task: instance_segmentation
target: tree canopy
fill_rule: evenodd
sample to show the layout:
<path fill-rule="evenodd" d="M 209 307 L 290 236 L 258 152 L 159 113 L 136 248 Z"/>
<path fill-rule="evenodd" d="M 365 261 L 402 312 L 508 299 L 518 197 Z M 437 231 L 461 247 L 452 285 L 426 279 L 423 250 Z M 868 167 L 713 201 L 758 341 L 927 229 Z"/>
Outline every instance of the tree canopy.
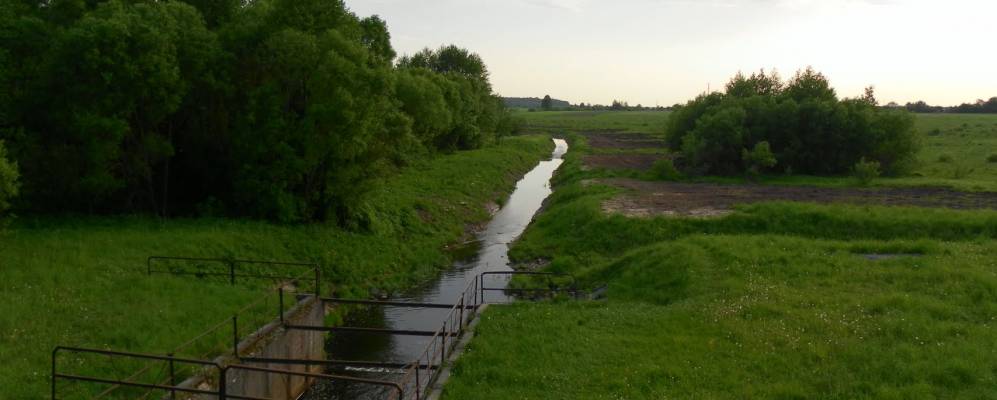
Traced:
<path fill-rule="evenodd" d="M 431 153 L 480 147 L 515 129 L 500 99 L 492 94 L 486 66 L 478 55 L 453 45 L 397 59 L 385 21 L 376 16 L 359 18 L 341 0 L 193 0 L 177 1 L 131 0 L 20 0 L 0 3 L 0 136 L 20 169 L 22 209 L 43 212 L 152 212 L 168 215 L 208 212 L 291 221 L 334 220 L 344 223 L 362 222 L 363 197 L 379 174 Z"/>
<path fill-rule="evenodd" d="M 885 173 L 899 174 L 911 167 L 918 148 L 911 115 L 901 110 L 887 110 L 877 107 L 873 89 L 869 87 L 861 97 L 840 100 L 825 76 L 811 68 L 799 71 L 785 83 L 775 74 L 767 74 L 763 71 L 748 76 L 738 73 L 726 86 L 725 91 L 704 94 L 676 109 L 669 119 L 666 134 L 667 144 L 681 154 L 680 165 L 693 172 L 715 174 L 758 173 L 765 169 L 776 168 L 811 174 L 838 174 L 848 172 L 862 159 L 879 162 Z"/>

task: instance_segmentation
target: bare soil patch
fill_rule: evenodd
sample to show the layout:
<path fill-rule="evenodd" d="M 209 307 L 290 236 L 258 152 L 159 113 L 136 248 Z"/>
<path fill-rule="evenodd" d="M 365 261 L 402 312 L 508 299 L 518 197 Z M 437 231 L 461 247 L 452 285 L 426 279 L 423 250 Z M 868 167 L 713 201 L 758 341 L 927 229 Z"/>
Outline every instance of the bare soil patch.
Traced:
<path fill-rule="evenodd" d="M 734 205 L 773 201 L 789 201 L 819 203 L 841 203 L 865 205 L 908 206 L 957 209 L 997 209 L 997 193 L 983 192 L 962 192 L 940 188 L 835 188 L 800 186 L 774 186 L 743 184 L 720 185 L 714 184 L 651 182 L 620 178 L 601 180 L 600 182 L 631 190 L 630 192 L 604 202 L 603 209 L 607 212 L 635 216 L 674 215 L 701 217 L 720 216 L 730 213 Z"/>
<path fill-rule="evenodd" d="M 600 149 L 632 149 L 665 148 L 665 144 L 663 140 L 644 133 L 603 132 L 597 132 L 596 131 L 583 133 L 590 147 Z"/>
<path fill-rule="evenodd" d="M 662 154 L 591 154 L 583 156 L 583 162 L 586 167 L 591 168 L 622 169 L 631 169 L 641 171 L 645 171 L 650 170 L 654 163 L 658 160 L 667 157 Z"/>

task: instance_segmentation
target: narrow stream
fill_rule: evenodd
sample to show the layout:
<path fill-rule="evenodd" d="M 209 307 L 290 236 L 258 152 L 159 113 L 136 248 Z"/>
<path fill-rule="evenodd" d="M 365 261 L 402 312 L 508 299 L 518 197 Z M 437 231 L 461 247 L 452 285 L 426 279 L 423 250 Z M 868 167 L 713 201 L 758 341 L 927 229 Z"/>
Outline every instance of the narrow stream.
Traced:
<path fill-rule="evenodd" d="M 451 304 L 458 298 L 465 286 L 483 271 L 511 271 L 508 258 L 509 244 L 521 235 L 545 200 L 552 192 L 550 181 L 554 173 L 563 161 L 562 156 L 569 150 L 566 141 L 554 138 L 555 147 L 550 160 L 541 162 L 521 179 L 506 203 L 493 217 L 485 230 L 479 233 L 469 252 L 468 258 L 456 261 L 451 268 L 441 274 L 437 279 L 391 300 Z M 337 333 L 325 344 L 329 359 L 408 363 L 417 358 L 423 351 L 429 338 L 416 336 L 386 335 L 375 335 L 359 333 Z M 407 330 L 424 330 L 433 331 L 439 328 L 448 310 L 385 306 L 360 308 L 347 317 L 346 325 Z M 380 398 L 381 392 L 368 386 L 328 382 L 319 382 L 302 399 L 371 399 Z M 329 370 L 334 374 L 345 374 L 385 380 L 396 380 L 397 371 L 375 369 L 347 368 Z M 502 292 L 492 292 L 487 295 L 489 301 L 503 300 Z M 486 284 L 492 288 L 502 284 L 497 281 L 491 281 Z"/>

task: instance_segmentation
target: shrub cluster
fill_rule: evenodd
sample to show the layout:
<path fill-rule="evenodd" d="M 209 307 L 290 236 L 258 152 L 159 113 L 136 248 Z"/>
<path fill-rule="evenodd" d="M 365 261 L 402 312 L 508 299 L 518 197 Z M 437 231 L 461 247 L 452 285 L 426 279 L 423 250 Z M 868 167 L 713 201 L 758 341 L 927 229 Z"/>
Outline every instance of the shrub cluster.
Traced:
<path fill-rule="evenodd" d="M 18 195 L 19 187 L 18 180 L 19 176 L 16 163 L 12 162 L 7 159 L 6 149 L 3 141 L 0 141 L 0 227 L 3 226 L 5 214 L 9 207 L 11 200 Z"/>
<path fill-rule="evenodd" d="M 850 172 L 862 158 L 879 163 L 884 173 L 899 174 L 907 171 L 913 164 L 918 145 L 911 115 L 904 111 L 878 109 L 871 87 L 861 98 L 839 100 L 826 77 L 810 68 L 798 72 L 786 83 L 776 74 L 757 73 L 747 76 L 739 73 L 726 86 L 726 90 L 702 95 L 675 110 L 667 122 L 666 135 L 669 146 L 681 154 L 681 167 L 697 173 L 727 175 L 747 172 L 755 174 L 774 168 L 809 174 L 842 174 Z"/>
<path fill-rule="evenodd" d="M 214 0 L 208 1 L 100 0 L 96 1 L 4 1 L 0 6 L 0 133 L 21 168 L 24 205 L 36 211 L 195 213 L 199 209 L 221 209 L 226 214 L 299 221 L 331 219 L 350 222 L 359 214 L 363 198 L 378 173 L 428 153 L 479 147 L 514 129 L 510 116 L 491 88 L 484 63 L 477 55 L 453 46 L 420 52 L 397 63 L 385 22 L 377 17 L 359 18 L 340 0 Z"/>

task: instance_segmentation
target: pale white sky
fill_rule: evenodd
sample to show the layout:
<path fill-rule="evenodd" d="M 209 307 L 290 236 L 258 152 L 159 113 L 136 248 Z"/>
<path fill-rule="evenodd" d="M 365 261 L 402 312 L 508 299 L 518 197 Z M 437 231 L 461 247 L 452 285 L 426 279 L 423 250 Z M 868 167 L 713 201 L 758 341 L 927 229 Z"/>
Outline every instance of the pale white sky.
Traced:
<path fill-rule="evenodd" d="M 951 105 L 997 96 L 997 1 L 977 0 L 459 0 L 346 0 L 348 6 L 360 16 L 378 14 L 387 21 L 394 46 L 399 55 L 452 43 L 479 53 L 488 65 L 495 90 L 503 96 L 541 97 L 546 94 L 569 101 L 608 104 L 613 98 L 646 105 L 683 103 L 708 88 L 719 89 L 735 72 L 777 68 L 784 78 L 808 64 L 827 74 L 840 96 L 857 97 L 865 86 L 875 85 L 880 102 L 924 100 L 932 104 Z"/>

